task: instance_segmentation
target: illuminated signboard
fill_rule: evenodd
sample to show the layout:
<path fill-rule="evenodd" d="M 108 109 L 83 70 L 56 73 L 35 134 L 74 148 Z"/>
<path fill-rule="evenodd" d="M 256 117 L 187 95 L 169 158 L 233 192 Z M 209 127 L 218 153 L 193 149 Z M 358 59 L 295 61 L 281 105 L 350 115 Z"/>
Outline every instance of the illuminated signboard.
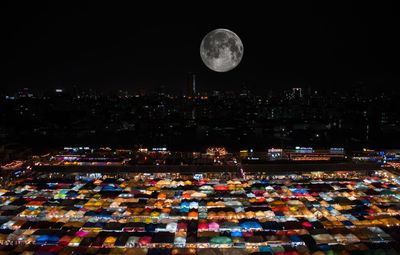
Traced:
<path fill-rule="evenodd" d="M 208 147 L 206 153 L 209 155 L 224 156 L 228 153 L 226 149 L 227 148 L 221 147 Z"/>
<path fill-rule="evenodd" d="M 311 147 L 304 147 L 296 146 L 295 149 L 296 152 L 299 153 L 311 153 L 313 152 L 313 148 Z"/>
<path fill-rule="evenodd" d="M 283 150 L 284 149 L 276 148 L 270 148 L 272 149 L 268 149 L 268 157 L 272 160 L 280 159 L 282 158 Z"/>
<path fill-rule="evenodd" d="M 344 148 L 330 148 L 330 151 L 333 152 L 344 152 Z"/>
<path fill-rule="evenodd" d="M 268 153 L 279 153 L 283 152 L 283 149 L 275 148 L 270 148 L 272 149 L 268 149 Z"/>
<path fill-rule="evenodd" d="M 240 150 L 240 156 L 245 157 L 249 156 L 248 155 L 248 150 Z"/>
<path fill-rule="evenodd" d="M 165 147 L 155 147 L 157 148 L 152 148 L 152 151 L 167 151 L 167 148 Z"/>
<path fill-rule="evenodd" d="M 90 150 L 90 147 L 64 147 L 64 150 Z"/>
<path fill-rule="evenodd" d="M 192 177 L 196 180 L 200 180 L 203 179 L 203 174 L 196 174 Z"/>

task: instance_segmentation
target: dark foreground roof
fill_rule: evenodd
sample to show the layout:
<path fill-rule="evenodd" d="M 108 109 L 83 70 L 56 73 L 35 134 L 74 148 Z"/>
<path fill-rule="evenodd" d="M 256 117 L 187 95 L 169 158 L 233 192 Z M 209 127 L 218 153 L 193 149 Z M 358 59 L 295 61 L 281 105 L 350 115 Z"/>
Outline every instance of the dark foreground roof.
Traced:
<path fill-rule="evenodd" d="M 322 172 L 331 171 L 372 171 L 382 169 L 378 164 L 374 163 L 365 163 L 343 162 L 338 163 L 304 163 L 282 164 L 273 164 L 251 165 L 243 165 L 243 169 L 247 172 L 300 172 L 317 171 L 324 171 Z"/>
<path fill-rule="evenodd" d="M 131 172 L 136 173 L 145 173 L 168 172 L 190 173 L 199 172 L 237 172 L 238 168 L 235 166 L 216 166 L 194 165 L 142 165 L 120 166 L 96 166 L 87 165 L 83 166 L 34 166 L 33 169 L 34 171 L 45 172 L 74 172 L 78 173 L 85 172 L 108 172 L 117 173 L 115 172 L 127 173 Z"/>
<path fill-rule="evenodd" d="M 91 172 L 112 173 L 120 172 L 121 173 L 143 173 L 170 172 L 189 173 L 187 174 L 206 172 L 211 173 L 226 172 L 237 173 L 240 167 L 234 166 L 216 166 L 194 165 L 162 165 L 158 166 L 154 165 L 143 165 L 121 166 L 94 166 L 89 165 L 85 166 L 34 166 L 32 170 L 39 172 L 58 172 L 81 173 Z M 361 163 L 343 162 L 341 163 L 303 163 L 281 164 L 258 164 L 244 165 L 242 166 L 245 171 L 251 173 L 259 172 L 272 173 L 282 173 L 317 171 L 372 171 L 382 169 L 376 163 Z"/>

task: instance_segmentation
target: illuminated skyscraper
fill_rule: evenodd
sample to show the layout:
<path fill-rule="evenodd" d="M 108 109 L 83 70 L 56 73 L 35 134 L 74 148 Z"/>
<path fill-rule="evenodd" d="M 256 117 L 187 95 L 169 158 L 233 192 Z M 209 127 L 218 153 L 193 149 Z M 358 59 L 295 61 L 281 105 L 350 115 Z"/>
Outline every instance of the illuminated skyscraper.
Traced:
<path fill-rule="evenodd" d="M 186 95 L 189 96 L 193 96 L 197 95 L 196 92 L 196 77 L 195 73 L 190 73 L 188 77 L 188 81 Z"/>

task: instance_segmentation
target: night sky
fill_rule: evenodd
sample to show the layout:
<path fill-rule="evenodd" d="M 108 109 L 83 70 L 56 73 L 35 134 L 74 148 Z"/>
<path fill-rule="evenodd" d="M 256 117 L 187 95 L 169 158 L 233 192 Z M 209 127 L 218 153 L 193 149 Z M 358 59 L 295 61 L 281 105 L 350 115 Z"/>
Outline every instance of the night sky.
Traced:
<path fill-rule="evenodd" d="M 345 87 L 349 84 L 361 82 L 369 86 L 377 86 L 397 89 L 399 78 L 397 65 L 399 54 L 399 20 L 391 3 L 375 5 L 358 4 L 347 1 L 340 5 L 323 5 L 307 2 L 295 3 L 286 2 L 279 5 L 232 5 L 219 6 L 202 3 L 187 5 L 142 6 L 120 5 L 110 3 L 102 5 L 95 1 L 72 6 L 59 3 L 32 2 L 28 5 L 16 2 L 3 8 L 3 31 L 5 71 L 1 78 L 1 88 L 8 91 L 24 87 L 35 89 L 46 89 L 60 87 L 68 88 L 73 85 L 80 87 L 104 90 L 127 89 L 131 91 L 154 89 L 161 85 L 173 91 L 185 91 L 188 71 L 197 73 L 199 89 L 213 89 L 222 90 L 240 88 L 243 84 L 252 89 L 265 90 L 279 86 Z M 229 73 L 217 73 L 210 70 L 202 63 L 199 53 L 200 42 L 207 33 L 215 28 L 226 28 L 235 32 L 241 39 L 244 45 L 244 56 L 240 65 Z"/>

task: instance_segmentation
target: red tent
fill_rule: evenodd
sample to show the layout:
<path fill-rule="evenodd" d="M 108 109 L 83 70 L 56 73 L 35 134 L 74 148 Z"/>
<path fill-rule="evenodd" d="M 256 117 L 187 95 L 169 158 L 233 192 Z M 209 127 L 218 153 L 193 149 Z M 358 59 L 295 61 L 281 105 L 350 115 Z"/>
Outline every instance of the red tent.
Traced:
<path fill-rule="evenodd" d="M 58 242 L 58 244 L 64 246 L 68 245 L 71 240 L 72 240 L 72 236 L 66 235 L 64 235 Z"/>
<path fill-rule="evenodd" d="M 206 222 L 202 222 L 198 224 L 198 230 L 199 230 L 203 231 L 208 230 L 208 224 Z"/>
<path fill-rule="evenodd" d="M 221 191 L 227 191 L 228 189 L 228 187 L 224 185 L 216 185 L 214 188 L 214 190 Z"/>
<path fill-rule="evenodd" d="M 150 244 L 152 239 L 152 237 L 148 236 L 144 236 L 139 239 L 139 244 L 143 245 Z"/>

